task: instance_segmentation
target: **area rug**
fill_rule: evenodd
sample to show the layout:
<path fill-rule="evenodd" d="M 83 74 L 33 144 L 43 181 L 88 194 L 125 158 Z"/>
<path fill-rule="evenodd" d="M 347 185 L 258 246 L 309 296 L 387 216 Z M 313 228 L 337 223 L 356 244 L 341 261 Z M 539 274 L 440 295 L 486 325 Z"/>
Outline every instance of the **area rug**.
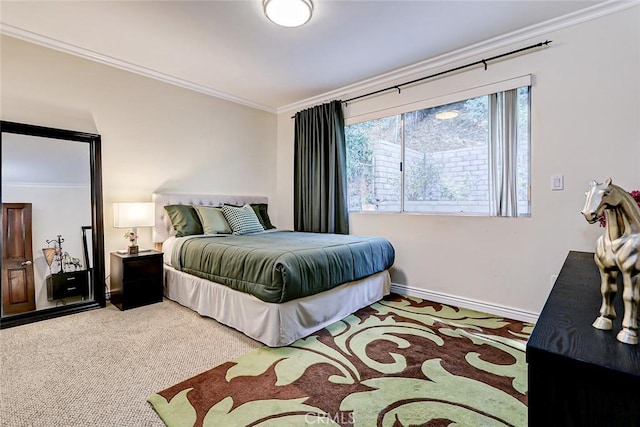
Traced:
<path fill-rule="evenodd" d="M 260 348 L 151 396 L 147 399 L 167 426 L 302 426 L 306 425 L 373 426 L 523 426 L 527 424 L 527 373 L 524 347 L 534 325 L 413 298 L 392 295 L 308 337 L 282 348 Z"/>

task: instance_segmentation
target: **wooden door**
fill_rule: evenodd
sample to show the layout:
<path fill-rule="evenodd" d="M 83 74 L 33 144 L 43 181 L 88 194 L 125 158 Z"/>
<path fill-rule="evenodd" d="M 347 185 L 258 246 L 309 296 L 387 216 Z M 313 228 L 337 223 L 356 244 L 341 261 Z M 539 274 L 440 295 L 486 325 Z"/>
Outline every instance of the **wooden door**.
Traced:
<path fill-rule="evenodd" d="M 2 203 L 2 316 L 31 311 L 35 310 L 35 291 L 33 265 L 31 217 L 32 208 L 31 203 Z"/>

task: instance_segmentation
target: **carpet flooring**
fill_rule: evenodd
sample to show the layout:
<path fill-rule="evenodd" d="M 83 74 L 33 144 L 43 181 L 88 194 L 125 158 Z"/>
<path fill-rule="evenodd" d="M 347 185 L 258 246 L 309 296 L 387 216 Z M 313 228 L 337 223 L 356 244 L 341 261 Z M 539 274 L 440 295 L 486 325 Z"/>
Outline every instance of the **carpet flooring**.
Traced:
<path fill-rule="evenodd" d="M 261 344 L 228 327 L 219 324 L 173 302 L 165 300 L 164 302 L 124 311 L 119 310 L 113 306 L 12 328 L 0 330 L 0 425 L 10 427 L 76 427 L 118 427 L 163 426 L 164 424 L 146 401 L 148 395 L 261 346 Z"/>
<path fill-rule="evenodd" d="M 527 422 L 527 372 L 524 347 L 534 325 L 416 299 L 393 295 L 287 347 L 277 348 L 262 347 L 150 396 L 148 400 L 168 426 L 291 426 L 314 425 L 368 426 L 525 426 Z"/>

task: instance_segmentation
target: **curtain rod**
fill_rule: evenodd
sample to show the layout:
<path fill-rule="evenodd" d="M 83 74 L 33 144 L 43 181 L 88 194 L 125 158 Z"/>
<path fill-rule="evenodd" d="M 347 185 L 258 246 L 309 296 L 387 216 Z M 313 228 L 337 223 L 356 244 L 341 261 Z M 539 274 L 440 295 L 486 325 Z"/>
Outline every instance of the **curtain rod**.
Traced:
<path fill-rule="evenodd" d="M 430 75 L 412 80 L 407 82 L 381 89 L 341 101 L 345 105 L 352 101 L 378 94 L 394 89 L 401 93 L 401 87 L 417 83 L 418 82 L 436 77 L 464 69 L 482 64 L 487 71 L 488 62 L 525 51 L 536 48 L 549 45 L 553 41 L 547 40 L 542 42 L 505 53 L 453 68 Z M 295 116 L 290 117 L 295 119 Z"/>

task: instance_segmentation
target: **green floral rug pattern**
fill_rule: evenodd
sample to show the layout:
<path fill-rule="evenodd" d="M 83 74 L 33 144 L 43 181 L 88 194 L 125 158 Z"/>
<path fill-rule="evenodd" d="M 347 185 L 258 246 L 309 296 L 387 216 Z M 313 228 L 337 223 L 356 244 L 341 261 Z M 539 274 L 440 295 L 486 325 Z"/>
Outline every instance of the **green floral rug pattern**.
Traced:
<path fill-rule="evenodd" d="M 148 400 L 167 426 L 328 426 L 525 426 L 527 422 L 527 372 L 524 347 L 534 325 L 418 299 L 392 295 L 308 337 L 282 348 L 260 348 L 151 396 Z"/>

